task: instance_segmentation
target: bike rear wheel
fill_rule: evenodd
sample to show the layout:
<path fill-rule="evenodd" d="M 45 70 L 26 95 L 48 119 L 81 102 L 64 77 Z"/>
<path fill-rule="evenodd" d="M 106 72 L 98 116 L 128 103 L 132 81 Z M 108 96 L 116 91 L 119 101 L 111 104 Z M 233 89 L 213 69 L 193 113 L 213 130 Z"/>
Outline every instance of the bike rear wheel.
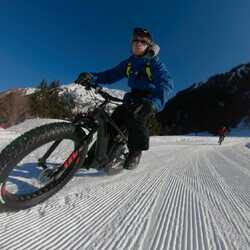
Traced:
<path fill-rule="evenodd" d="M 16 139 L 3 150 L 0 155 L 0 202 L 4 206 L 15 210 L 28 208 L 42 202 L 50 197 L 63 187 L 74 175 L 79 167 L 85 159 L 87 150 L 87 146 L 84 142 L 85 132 L 71 123 L 61 122 L 48 124 L 34 129 L 25 133 Z M 46 161 L 41 163 L 41 159 L 48 150 L 54 143 L 57 146 L 49 156 Z"/>

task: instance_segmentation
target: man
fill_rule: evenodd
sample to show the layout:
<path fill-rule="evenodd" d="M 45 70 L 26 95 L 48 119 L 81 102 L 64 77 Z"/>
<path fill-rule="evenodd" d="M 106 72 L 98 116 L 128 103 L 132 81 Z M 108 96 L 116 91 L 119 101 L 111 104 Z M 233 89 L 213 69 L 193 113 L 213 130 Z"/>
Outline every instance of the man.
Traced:
<path fill-rule="evenodd" d="M 159 59 L 157 55 L 159 51 L 159 46 L 153 42 L 151 34 L 145 28 L 135 28 L 132 35 L 131 45 L 132 47 L 132 55 L 115 67 L 106 71 L 98 73 L 81 73 L 75 82 L 85 86 L 94 81 L 97 84 L 113 83 L 125 77 L 128 77 L 128 86 L 130 87 L 131 91 L 124 96 L 124 103 L 116 109 L 112 115 L 113 118 L 119 125 L 124 124 L 128 131 L 128 142 L 129 154 L 124 167 L 128 169 L 135 169 L 139 163 L 141 156 L 143 150 L 148 150 L 149 146 L 149 130 L 147 127 L 147 121 L 153 112 L 158 112 L 162 110 L 173 87 L 171 79 L 164 65 Z"/>
<path fill-rule="evenodd" d="M 224 126 L 220 128 L 218 132 L 219 136 L 219 141 L 218 142 L 220 146 L 224 140 L 224 139 L 226 136 L 228 132 L 227 128 Z"/>

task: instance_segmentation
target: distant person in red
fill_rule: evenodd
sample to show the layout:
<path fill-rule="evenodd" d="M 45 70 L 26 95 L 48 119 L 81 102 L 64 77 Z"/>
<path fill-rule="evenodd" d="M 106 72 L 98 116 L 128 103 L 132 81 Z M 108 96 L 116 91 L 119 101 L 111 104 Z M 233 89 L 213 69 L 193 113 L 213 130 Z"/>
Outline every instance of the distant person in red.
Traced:
<path fill-rule="evenodd" d="M 218 142 L 220 146 L 224 140 L 224 139 L 228 132 L 228 129 L 224 126 L 220 128 L 218 132 L 219 136 L 219 141 Z"/>

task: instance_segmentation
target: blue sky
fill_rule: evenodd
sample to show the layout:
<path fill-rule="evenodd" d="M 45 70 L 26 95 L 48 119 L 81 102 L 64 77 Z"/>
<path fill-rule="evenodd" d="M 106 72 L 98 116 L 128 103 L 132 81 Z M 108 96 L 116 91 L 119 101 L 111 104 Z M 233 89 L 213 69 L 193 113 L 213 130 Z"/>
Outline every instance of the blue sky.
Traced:
<path fill-rule="evenodd" d="M 42 79 L 53 80 L 59 80 L 64 84 L 72 82 L 81 71 L 92 71 L 96 72 L 107 69 L 115 65 L 130 55 L 130 38 L 133 27 L 142 26 L 149 29 L 161 47 L 160 58 L 167 66 L 175 82 L 175 92 L 188 86 L 194 82 L 201 81 L 216 73 L 226 71 L 239 64 L 250 61 L 250 0 L 222 0 L 218 1 L 212 0 L 208 1 L 198 0 L 126 1 L 83 1 L 78 0 L 64 1 L 50 1 L 46 0 L 38 1 L 22 0 L 4 1 L 0 0 L 0 91 L 17 87 L 36 86 Z M 122 81 L 111 87 L 125 88 L 126 82 Z"/>

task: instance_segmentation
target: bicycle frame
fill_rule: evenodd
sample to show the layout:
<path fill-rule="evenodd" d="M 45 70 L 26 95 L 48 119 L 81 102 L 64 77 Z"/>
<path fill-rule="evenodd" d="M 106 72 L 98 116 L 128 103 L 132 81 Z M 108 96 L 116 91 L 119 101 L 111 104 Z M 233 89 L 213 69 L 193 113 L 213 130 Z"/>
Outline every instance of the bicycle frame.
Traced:
<path fill-rule="evenodd" d="M 84 167 L 88 169 L 91 168 L 97 168 L 109 162 L 109 148 L 108 146 L 110 138 L 109 129 L 113 128 L 120 137 L 120 142 L 127 143 L 127 138 L 126 136 L 112 119 L 109 114 L 108 115 L 104 108 L 105 107 L 105 103 L 103 103 L 100 107 L 95 110 L 90 116 L 90 118 L 87 115 L 86 119 L 91 119 L 97 124 L 97 126 L 91 130 L 89 135 L 93 138 L 94 134 L 97 133 L 97 138 L 95 142 L 93 143 L 92 147 L 94 147 L 94 153 L 92 157 L 92 159 L 87 159 L 86 164 L 84 164 Z"/>
<path fill-rule="evenodd" d="M 108 145 L 110 137 L 108 129 L 113 128 L 119 136 L 119 142 L 123 143 L 127 143 L 127 137 L 112 119 L 110 115 L 104 110 L 109 101 L 108 99 L 104 99 L 106 100 L 91 112 L 89 112 L 84 115 L 78 115 L 73 124 L 80 128 L 79 129 L 83 128 L 88 130 L 88 134 L 86 135 L 85 142 L 88 146 L 93 140 L 94 134 L 97 133 L 97 137 L 96 141 L 92 145 L 94 148 L 94 154 L 92 158 L 88 156 L 82 167 L 87 169 L 92 168 L 96 168 L 109 162 L 109 150 Z M 46 153 L 38 160 L 38 164 L 45 169 L 47 168 L 46 161 L 48 158 L 57 147 L 60 144 L 61 140 L 59 141 L 55 141 L 50 147 Z M 92 149 L 90 148 L 87 150 L 89 151 Z"/>

